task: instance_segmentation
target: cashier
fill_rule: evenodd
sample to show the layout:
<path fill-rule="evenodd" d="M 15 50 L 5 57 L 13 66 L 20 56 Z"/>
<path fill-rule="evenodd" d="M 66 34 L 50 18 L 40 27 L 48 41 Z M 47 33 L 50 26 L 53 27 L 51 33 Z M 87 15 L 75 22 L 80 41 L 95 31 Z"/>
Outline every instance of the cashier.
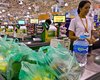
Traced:
<path fill-rule="evenodd" d="M 79 39 L 80 35 L 86 35 L 87 37 L 87 41 L 91 44 L 93 44 L 93 49 L 95 49 L 100 48 L 100 41 L 99 40 L 97 41 L 92 34 L 92 31 L 95 30 L 93 23 L 87 15 L 89 11 L 91 4 L 91 2 L 87 0 L 84 0 L 80 2 L 78 8 L 77 13 L 78 11 L 78 16 L 77 16 L 71 20 L 71 22 L 69 28 L 69 38 L 70 38 L 72 42 L 77 39 Z M 95 44 L 96 42 L 96 46 Z M 97 44 L 98 42 L 98 46 Z"/>

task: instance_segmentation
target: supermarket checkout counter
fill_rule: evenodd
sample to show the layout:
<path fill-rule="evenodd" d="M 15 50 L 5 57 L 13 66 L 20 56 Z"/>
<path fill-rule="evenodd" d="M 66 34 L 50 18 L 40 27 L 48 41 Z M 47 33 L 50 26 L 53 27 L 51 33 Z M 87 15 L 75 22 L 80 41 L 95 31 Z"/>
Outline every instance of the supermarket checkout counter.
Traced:
<path fill-rule="evenodd" d="M 97 73 L 90 77 L 85 80 L 100 80 L 100 72 Z"/>
<path fill-rule="evenodd" d="M 97 50 L 93 50 L 91 53 L 91 56 L 88 57 L 88 61 L 86 67 L 85 65 L 85 69 L 81 79 L 79 80 L 100 80 L 100 56 L 99 58 L 100 54 L 100 49 L 95 49 Z M 98 61 L 95 60 L 99 59 L 98 60 Z"/>
<path fill-rule="evenodd" d="M 85 69 L 83 74 L 80 80 L 100 80 L 100 72 L 95 72 L 88 69 Z M 100 66 L 99 65 L 99 67 L 100 67 Z"/>
<path fill-rule="evenodd" d="M 94 60 L 93 57 L 91 57 L 88 59 L 88 63 L 86 67 L 82 77 L 81 80 L 100 80 L 100 65 L 95 64 L 93 60 Z M 20 41 L 26 44 L 28 46 L 34 50 L 38 50 L 39 48 L 39 47 L 43 46 L 47 46 L 51 44 L 48 42 L 43 42 L 30 40 L 23 40 L 25 41 Z M 98 53 L 100 54 L 100 49 L 98 50 L 97 50 L 91 53 L 95 54 Z"/>
<path fill-rule="evenodd" d="M 47 46 L 51 43 L 47 42 L 42 42 L 36 41 L 38 42 L 34 41 L 22 41 L 22 42 L 32 49 L 34 50 L 38 50 L 39 48 L 39 47 L 43 46 Z"/>
<path fill-rule="evenodd" d="M 99 65 L 95 63 L 94 64 L 94 54 L 95 54 L 99 53 L 100 54 L 99 51 L 100 51 L 100 49 L 92 51 L 93 55 L 92 53 L 93 56 L 92 56 L 88 58 L 88 62 L 85 68 L 82 78 L 79 80 L 100 80 L 100 65 Z M 51 44 L 48 42 L 40 42 L 28 41 L 24 41 L 25 44 L 34 50 L 38 50 L 39 48 L 39 47 L 43 46 L 47 46 Z"/>
<path fill-rule="evenodd" d="M 29 47 L 34 50 L 38 50 L 41 46 L 47 46 L 51 44 L 48 42 L 43 42 L 38 38 L 33 38 L 30 36 L 27 37 L 26 36 L 24 40 L 20 38 L 16 38 L 20 41 L 18 42 L 21 42 L 25 44 Z M 6 36 L 9 38 L 13 38 L 14 40 L 14 37 L 12 36 Z M 3 35 L 2 37 L 4 37 Z M 35 39 L 35 40 L 34 41 L 34 39 Z"/>

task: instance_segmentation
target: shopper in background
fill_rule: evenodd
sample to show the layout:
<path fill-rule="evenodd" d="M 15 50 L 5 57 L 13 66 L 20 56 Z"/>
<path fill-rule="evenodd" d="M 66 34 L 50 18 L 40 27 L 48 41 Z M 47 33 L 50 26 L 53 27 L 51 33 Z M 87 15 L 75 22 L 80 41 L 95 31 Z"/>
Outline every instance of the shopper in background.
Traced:
<path fill-rule="evenodd" d="M 45 21 L 45 25 L 44 23 L 46 29 L 48 30 L 50 26 L 51 22 L 51 20 L 50 19 L 46 19 Z"/>
<path fill-rule="evenodd" d="M 87 36 L 87 41 L 91 44 L 93 44 L 93 48 L 100 48 L 100 41 L 97 42 L 96 41 L 96 40 L 92 34 L 92 31 L 95 30 L 93 22 L 91 21 L 89 17 L 87 17 L 87 15 L 89 11 L 91 3 L 91 2 L 87 0 L 84 0 L 80 2 L 78 8 L 77 13 L 78 11 L 78 16 L 77 16 L 73 19 L 71 21 L 69 28 L 69 38 L 70 38 L 72 42 L 71 47 L 71 49 L 73 49 L 72 45 L 74 40 L 75 41 L 77 39 L 79 39 L 80 35 L 87 35 L 88 37 Z M 96 42 L 96 46 L 95 43 L 95 41 Z M 98 46 L 97 44 L 98 42 Z"/>
<path fill-rule="evenodd" d="M 66 29 L 67 29 L 65 26 L 66 23 L 64 21 L 62 24 L 61 22 L 60 31 L 60 37 L 66 37 L 66 31 L 67 33 Z"/>

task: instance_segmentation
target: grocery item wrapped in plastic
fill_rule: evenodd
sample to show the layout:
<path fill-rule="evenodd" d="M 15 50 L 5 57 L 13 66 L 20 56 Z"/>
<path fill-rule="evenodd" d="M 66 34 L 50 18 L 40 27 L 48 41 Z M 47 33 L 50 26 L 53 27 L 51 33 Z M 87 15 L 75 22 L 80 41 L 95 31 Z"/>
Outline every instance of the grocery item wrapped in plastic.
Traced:
<path fill-rule="evenodd" d="M 3 56 L 1 54 L 0 57 L 0 72 L 4 72 L 5 73 L 7 69 L 7 65 L 8 65 L 7 61 L 5 61 Z"/>
<path fill-rule="evenodd" d="M 73 54 L 68 50 L 62 46 L 60 45 L 59 44 L 57 48 L 54 48 L 50 46 L 42 47 L 39 49 L 39 52 L 40 54 L 44 53 L 44 55 L 41 55 L 42 59 L 43 62 L 44 60 L 44 64 L 47 65 L 48 65 L 56 72 L 58 80 L 78 80 L 79 79 L 81 75 L 80 76 L 81 71 L 81 67 L 80 69 L 79 65 L 76 60 L 74 56 L 74 54 Z"/>
<path fill-rule="evenodd" d="M 8 37 L 4 38 L 1 38 L 0 41 L 0 65 L 1 63 L 0 68 L 0 73 L 1 71 L 5 73 L 5 78 L 6 76 L 7 80 L 13 80 L 11 79 L 16 80 L 17 80 L 19 75 L 19 72 L 21 68 L 21 63 L 22 61 L 26 61 L 30 62 L 35 63 L 36 58 L 35 54 L 35 51 L 34 51 L 23 43 L 19 43 L 17 39 L 7 38 Z M 33 54 L 35 55 L 31 57 L 30 55 Z M 16 39 L 17 42 L 15 42 Z"/>
<path fill-rule="evenodd" d="M 7 75 L 7 79 L 9 80 L 13 80 L 11 79 L 16 80 L 18 79 L 18 78 L 21 67 L 21 62 L 23 61 L 27 61 L 31 62 L 31 58 L 28 56 L 34 53 L 36 52 L 34 51 L 24 44 L 22 42 L 21 44 L 20 42 L 19 47 L 15 47 L 18 49 L 14 49 L 14 47 L 11 51 L 12 55 L 11 53 L 7 58 L 9 58 L 7 60 L 9 64 L 8 66 Z M 34 61 L 34 56 L 33 59 Z"/>
<path fill-rule="evenodd" d="M 1 63 L 0 67 L 0 71 L 5 72 L 5 76 L 6 76 L 8 80 L 10 80 L 14 77 L 16 76 L 17 79 L 18 77 L 18 76 L 21 66 L 21 61 L 25 60 L 29 60 L 28 57 L 28 55 L 33 53 L 35 52 L 23 43 L 19 43 L 18 40 L 19 39 L 15 39 L 4 37 L 5 38 L 0 38 L 0 55 L 1 57 L 0 58 L 3 60 L 0 60 L 0 65 Z"/>
<path fill-rule="evenodd" d="M 23 60 L 22 65 L 19 76 L 19 80 L 56 80 L 55 76 L 51 71 L 50 73 L 50 68 L 49 70 L 44 66 L 40 66 L 37 64 L 32 64 L 28 62 L 24 62 Z M 48 65 L 48 67 L 49 67 L 49 66 Z"/>
<path fill-rule="evenodd" d="M 80 78 L 81 74 L 81 67 L 80 69 L 79 65 L 76 60 L 73 54 L 65 48 L 60 45 L 56 48 L 54 48 L 50 46 L 41 47 L 38 52 L 32 52 L 34 53 L 29 52 L 32 54 L 29 55 L 28 53 L 27 57 L 24 58 L 24 60 L 22 60 L 20 65 L 21 65 L 20 67 L 19 80 L 78 80 Z"/>
<path fill-rule="evenodd" d="M 49 46 L 42 47 L 36 52 L 31 49 L 23 43 L 16 43 L 15 41 L 11 39 L 7 40 L 7 38 L 5 39 L 0 39 L 0 50 L 1 60 L 0 60 L 2 65 L 0 65 L 0 69 L 3 71 L 6 71 L 7 68 L 7 76 L 6 74 L 7 80 L 39 80 L 78 80 L 80 78 L 81 74 L 81 69 L 78 64 L 76 58 L 75 60 L 74 54 L 69 51 L 69 50 L 65 48 L 61 45 L 59 44 L 57 48 L 56 48 Z M 8 63 L 5 63 L 6 62 Z"/>

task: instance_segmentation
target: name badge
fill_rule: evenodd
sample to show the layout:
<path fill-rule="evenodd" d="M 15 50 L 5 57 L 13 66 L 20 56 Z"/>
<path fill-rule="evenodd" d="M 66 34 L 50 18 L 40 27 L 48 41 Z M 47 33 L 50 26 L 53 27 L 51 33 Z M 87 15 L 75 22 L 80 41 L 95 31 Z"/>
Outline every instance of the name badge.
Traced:
<path fill-rule="evenodd" d="M 89 33 L 86 32 L 86 33 L 83 34 L 88 38 L 89 37 Z"/>

